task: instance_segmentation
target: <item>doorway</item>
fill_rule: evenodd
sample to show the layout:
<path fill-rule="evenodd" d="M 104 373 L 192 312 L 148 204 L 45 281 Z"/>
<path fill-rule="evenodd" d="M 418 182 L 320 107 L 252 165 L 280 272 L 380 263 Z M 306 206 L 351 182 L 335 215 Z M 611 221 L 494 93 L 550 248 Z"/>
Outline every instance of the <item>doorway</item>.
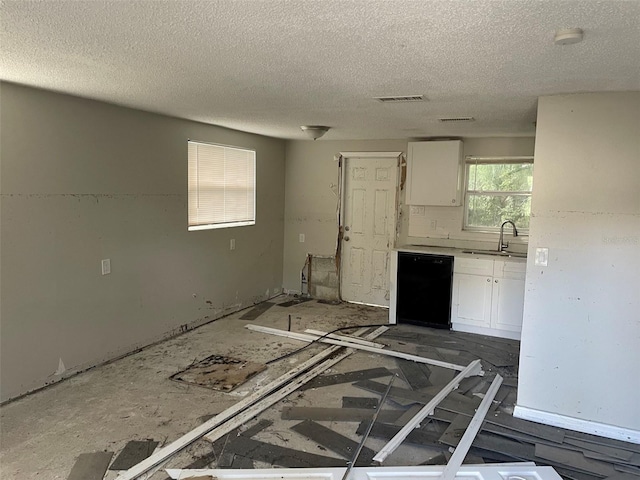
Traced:
<path fill-rule="evenodd" d="M 350 152 L 341 154 L 341 197 L 340 220 L 341 233 L 340 238 L 340 293 L 342 299 L 349 302 L 388 307 L 390 295 L 390 254 L 394 246 L 396 227 L 398 176 L 401 152 Z"/>

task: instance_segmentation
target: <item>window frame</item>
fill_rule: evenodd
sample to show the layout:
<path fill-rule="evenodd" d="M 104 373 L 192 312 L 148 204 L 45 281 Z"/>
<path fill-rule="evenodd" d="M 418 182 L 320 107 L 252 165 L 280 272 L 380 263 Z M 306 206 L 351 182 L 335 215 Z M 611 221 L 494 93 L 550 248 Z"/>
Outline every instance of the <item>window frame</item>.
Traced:
<path fill-rule="evenodd" d="M 188 139 L 187 144 L 188 148 L 187 195 L 187 204 L 188 209 L 187 222 L 188 231 L 196 231 L 229 228 L 256 225 L 257 209 L 257 151 L 253 149 L 230 145 Z M 248 153 L 252 153 L 252 164 L 253 196 L 251 200 L 253 209 L 252 218 L 248 220 L 229 221 L 225 221 L 209 223 L 196 223 L 192 224 L 192 195 L 198 195 L 197 186 L 195 191 L 192 190 L 191 177 L 191 160 L 189 150 L 190 144 L 218 147 L 227 150 L 234 150 Z M 197 171 L 195 175 L 199 179 Z M 229 184 L 223 182 L 225 186 Z M 196 170 L 198 166 L 196 162 Z"/>
<path fill-rule="evenodd" d="M 501 197 L 532 197 L 532 190 L 522 191 L 506 191 L 494 190 L 490 191 L 476 190 L 469 190 L 468 185 L 469 185 L 470 167 L 473 165 L 482 165 L 529 164 L 534 165 L 534 156 L 528 156 L 483 157 L 478 156 L 466 156 L 464 160 L 464 171 L 463 186 L 464 190 L 463 215 L 463 223 L 462 227 L 463 231 L 478 233 L 499 233 L 500 226 L 491 227 L 489 226 L 474 226 L 468 224 L 470 201 L 470 196 L 479 195 Z M 518 234 L 524 236 L 528 236 L 529 232 L 529 228 L 517 226 Z"/>

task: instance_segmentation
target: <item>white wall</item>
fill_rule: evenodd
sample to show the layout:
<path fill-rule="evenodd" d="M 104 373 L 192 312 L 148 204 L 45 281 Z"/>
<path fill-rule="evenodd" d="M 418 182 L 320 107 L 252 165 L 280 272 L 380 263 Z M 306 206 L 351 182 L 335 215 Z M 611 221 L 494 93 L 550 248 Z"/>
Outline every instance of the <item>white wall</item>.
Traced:
<path fill-rule="evenodd" d="M 1 398 L 5 400 L 62 377 L 54 374 L 61 358 L 68 373 L 95 364 L 177 332 L 181 326 L 201 324 L 263 299 L 280 290 L 282 279 L 284 188 L 284 141 L 114 106 L 107 104 L 4 83 L 0 84 L 1 97 L 1 224 Z M 187 232 L 187 142 L 188 138 L 251 148 L 257 151 L 257 223 L 253 227 Z M 112 274 L 102 277 L 99 264 L 102 258 L 111 258 Z M 236 239 L 236 250 L 229 251 L 230 238 Z"/>
<path fill-rule="evenodd" d="M 620 438 L 636 435 L 636 441 L 640 441 L 640 411 L 638 395 L 640 391 L 640 201 L 640 92 L 631 93 L 581 94 L 544 97 L 539 100 L 535 153 L 534 184 L 518 394 L 518 414 L 558 424 L 565 422 L 577 428 Z M 535 247 L 549 248 L 548 267 L 534 266 Z"/>
<path fill-rule="evenodd" d="M 285 250 L 284 255 L 284 289 L 300 291 L 300 275 L 307 253 L 322 255 L 334 255 L 336 250 L 337 228 L 337 204 L 338 166 L 333 157 L 340 152 L 351 151 L 394 151 L 407 152 L 407 140 L 333 141 L 323 139 L 316 141 L 287 141 L 286 154 Z M 463 207 L 426 207 L 423 214 L 410 216 L 410 209 L 403 205 L 400 220 L 401 224 L 398 244 L 416 244 L 456 246 L 478 248 L 493 248 L 497 243 L 498 235 L 462 232 Z M 484 137 L 484 138 L 463 138 L 465 155 L 492 156 L 508 156 L 533 155 L 534 137 Z M 526 237 L 519 237 L 513 244 L 526 248 Z M 438 231 L 430 230 L 431 219 L 438 219 Z M 299 233 L 305 233 L 305 243 L 299 243 Z M 400 200 L 404 203 L 404 191 Z"/>
<path fill-rule="evenodd" d="M 445 207 L 426 206 L 412 209 L 408 207 L 403 208 L 403 217 L 405 221 L 402 231 L 401 242 L 405 244 L 421 244 L 453 246 L 463 248 L 471 247 L 489 249 L 497 249 L 498 234 L 491 234 L 463 231 L 464 206 L 454 207 Z M 533 156 L 535 137 L 483 137 L 481 138 L 463 138 L 463 156 Z M 510 245 L 515 251 L 520 247 L 524 252 L 526 248 L 527 236 L 522 236 L 513 239 L 509 236 Z"/>

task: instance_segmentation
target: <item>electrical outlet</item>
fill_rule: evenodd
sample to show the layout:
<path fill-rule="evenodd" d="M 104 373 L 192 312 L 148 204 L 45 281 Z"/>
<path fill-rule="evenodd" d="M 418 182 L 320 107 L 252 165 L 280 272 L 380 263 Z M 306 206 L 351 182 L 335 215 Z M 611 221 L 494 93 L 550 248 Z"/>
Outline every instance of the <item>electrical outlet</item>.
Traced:
<path fill-rule="evenodd" d="M 102 275 L 106 275 L 111 273 L 111 270 L 110 259 L 103 259 L 101 262 L 101 267 Z"/>
<path fill-rule="evenodd" d="M 304 243 L 305 241 L 305 234 L 301 233 L 300 235 L 299 233 L 299 241 L 300 243 Z"/>
<path fill-rule="evenodd" d="M 230 239 L 230 250 L 235 250 L 236 246 L 235 239 Z"/>
<path fill-rule="evenodd" d="M 431 220 L 430 225 L 430 229 L 432 230 L 436 230 L 437 228 L 437 220 Z"/>
<path fill-rule="evenodd" d="M 534 262 L 535 266 L 547 266 L 548 264 L 549 249 L 547 248 L 536 248 L 535 253 L 535 257 Z"/>

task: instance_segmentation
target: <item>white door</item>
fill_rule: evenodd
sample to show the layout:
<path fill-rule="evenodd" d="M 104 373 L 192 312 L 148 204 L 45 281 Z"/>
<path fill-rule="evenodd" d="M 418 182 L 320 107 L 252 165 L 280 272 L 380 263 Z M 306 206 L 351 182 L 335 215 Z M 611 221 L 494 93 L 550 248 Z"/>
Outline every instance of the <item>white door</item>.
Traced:
<path fill-rule="evenodd" d="M 390 253 L 394 243 L 396 208 L 397 157 L 344 157 L 343 233 L 341 260 L 341 295 L 343 300 L 381 306 L 389 306 L 389 273 Z"/>

